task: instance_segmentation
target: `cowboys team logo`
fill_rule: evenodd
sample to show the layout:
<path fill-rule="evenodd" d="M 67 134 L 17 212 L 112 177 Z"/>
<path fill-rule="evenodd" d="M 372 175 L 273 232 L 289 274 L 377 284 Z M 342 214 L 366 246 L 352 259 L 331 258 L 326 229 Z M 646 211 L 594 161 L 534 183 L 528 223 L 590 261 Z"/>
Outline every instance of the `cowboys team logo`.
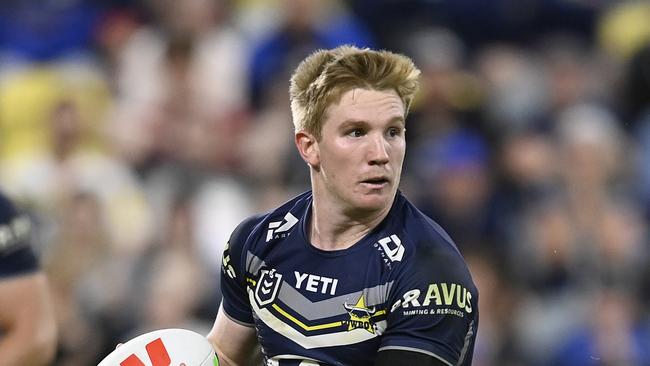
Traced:
<path fill-rule="evenodd" d="M 259 306 L 264 306 L 273 302 L 277 296 L 281 283 L 282 275 L 276 272 L 275 269 L 264 269 L 260 270 L 261 274 L 256 286 L 254 294 L 256 300 Z"/>
<path fill-rule="evenodd" d="M 269 222 L 268 229 L 266 239 L 266 243 L 273 239 L 282 238 L 286 237 L 289 234 L 287 233 L 299 220 L 289 212 L 284 216 L 284 220 L 280 221 Z"/>
<path fill-rule="evenodd" d="M 370 308 L 366 307 L 365 302 L 363 295 L 359 298 L 355 305 L 350 305 L 344 302 L 344 306 L 350 316 L 350 320 L 345 320 L 341 323 L 348 326 L 348 331 L 355 329 L 360 328 L 364 329 L 373 334 L 375 334 L 375 327 L 374 322 L 372 322 L 371 318 L 377 311 L 375 307 Z"/>

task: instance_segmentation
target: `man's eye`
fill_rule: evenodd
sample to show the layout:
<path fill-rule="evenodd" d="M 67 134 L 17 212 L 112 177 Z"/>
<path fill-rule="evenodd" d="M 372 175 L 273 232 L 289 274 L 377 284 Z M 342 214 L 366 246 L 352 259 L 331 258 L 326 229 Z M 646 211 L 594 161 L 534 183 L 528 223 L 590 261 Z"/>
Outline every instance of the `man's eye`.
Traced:
<path fill-rule="evenodd" d="M 391 137 L 399 136 L 401 133 L 401 129 L 397 128 L 390 128 L 388 132 Z"/>
<path fill-rule="evenodd" d="M 363 136 L 364 133 L 363 130 L 359 129 L 352 129 L 348 134 L 348 136 L 355 137 L 359 137 Z"/>

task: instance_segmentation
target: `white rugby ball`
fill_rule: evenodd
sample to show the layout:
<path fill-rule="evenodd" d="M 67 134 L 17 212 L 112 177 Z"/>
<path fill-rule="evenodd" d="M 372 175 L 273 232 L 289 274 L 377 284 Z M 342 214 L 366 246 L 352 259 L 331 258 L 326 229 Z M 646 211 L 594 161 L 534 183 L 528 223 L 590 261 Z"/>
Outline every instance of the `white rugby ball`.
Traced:
<path fill-rule="evenodd" d="M 118 347 L 101 361 L 97 366 L 218 366 L 218 361 L 211 345 L 205 337 L 193 331 L 175 328 L 158 330 L 143 334 L 132 339 Z"/>

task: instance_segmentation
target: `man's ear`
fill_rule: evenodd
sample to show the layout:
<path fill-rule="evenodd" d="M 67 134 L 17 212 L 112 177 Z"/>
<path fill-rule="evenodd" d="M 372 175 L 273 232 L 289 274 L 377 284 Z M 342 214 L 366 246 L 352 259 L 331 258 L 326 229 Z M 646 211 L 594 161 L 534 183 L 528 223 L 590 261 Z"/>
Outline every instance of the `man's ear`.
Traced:
<path fill-rule="evenodd" d="M 300 154 L 303 160 L 309 165 L 313 168 L 317 168 L 320 163 L 320 155 L 318 146 L 316 138 L 307 131 L 301 130 L 295 133 L 295 143 Z"/>

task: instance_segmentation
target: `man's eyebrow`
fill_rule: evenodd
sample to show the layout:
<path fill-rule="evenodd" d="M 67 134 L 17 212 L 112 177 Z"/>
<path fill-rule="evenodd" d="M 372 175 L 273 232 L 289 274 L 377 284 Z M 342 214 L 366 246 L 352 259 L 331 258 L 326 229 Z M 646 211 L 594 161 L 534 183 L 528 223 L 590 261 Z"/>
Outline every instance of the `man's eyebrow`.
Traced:
<path fill-rule="evenodd" d="M 396 122 L 401 124 L 405 126 L 405 121 L 404 117 L 400 116 L 396 116 L 390 120 L 391 123 L 395 123 Z"/>
<path fill-rule="evenodd" d="M 369 121 L 357 119 L 348 119 L 343 122 L 339 127 L 341 129 L 346 129 L 352 127 L 366 127 L 370 125 Z M 400 116 L 395 116 L 388 121 L 388 124 L 392 124 L 396 123 L 401 125 L 401 127 L 405 127 L 405 121 L 404 117 Z"/>
<path fill-rule="evenodd" d="M 347 119 L 349 120 L 345 120 L 340 126 L 341 128 L 345 128 L 353 126 L 366 126 L 370 124 L 368 122 L 364 120 L 352 119 Z"/>

